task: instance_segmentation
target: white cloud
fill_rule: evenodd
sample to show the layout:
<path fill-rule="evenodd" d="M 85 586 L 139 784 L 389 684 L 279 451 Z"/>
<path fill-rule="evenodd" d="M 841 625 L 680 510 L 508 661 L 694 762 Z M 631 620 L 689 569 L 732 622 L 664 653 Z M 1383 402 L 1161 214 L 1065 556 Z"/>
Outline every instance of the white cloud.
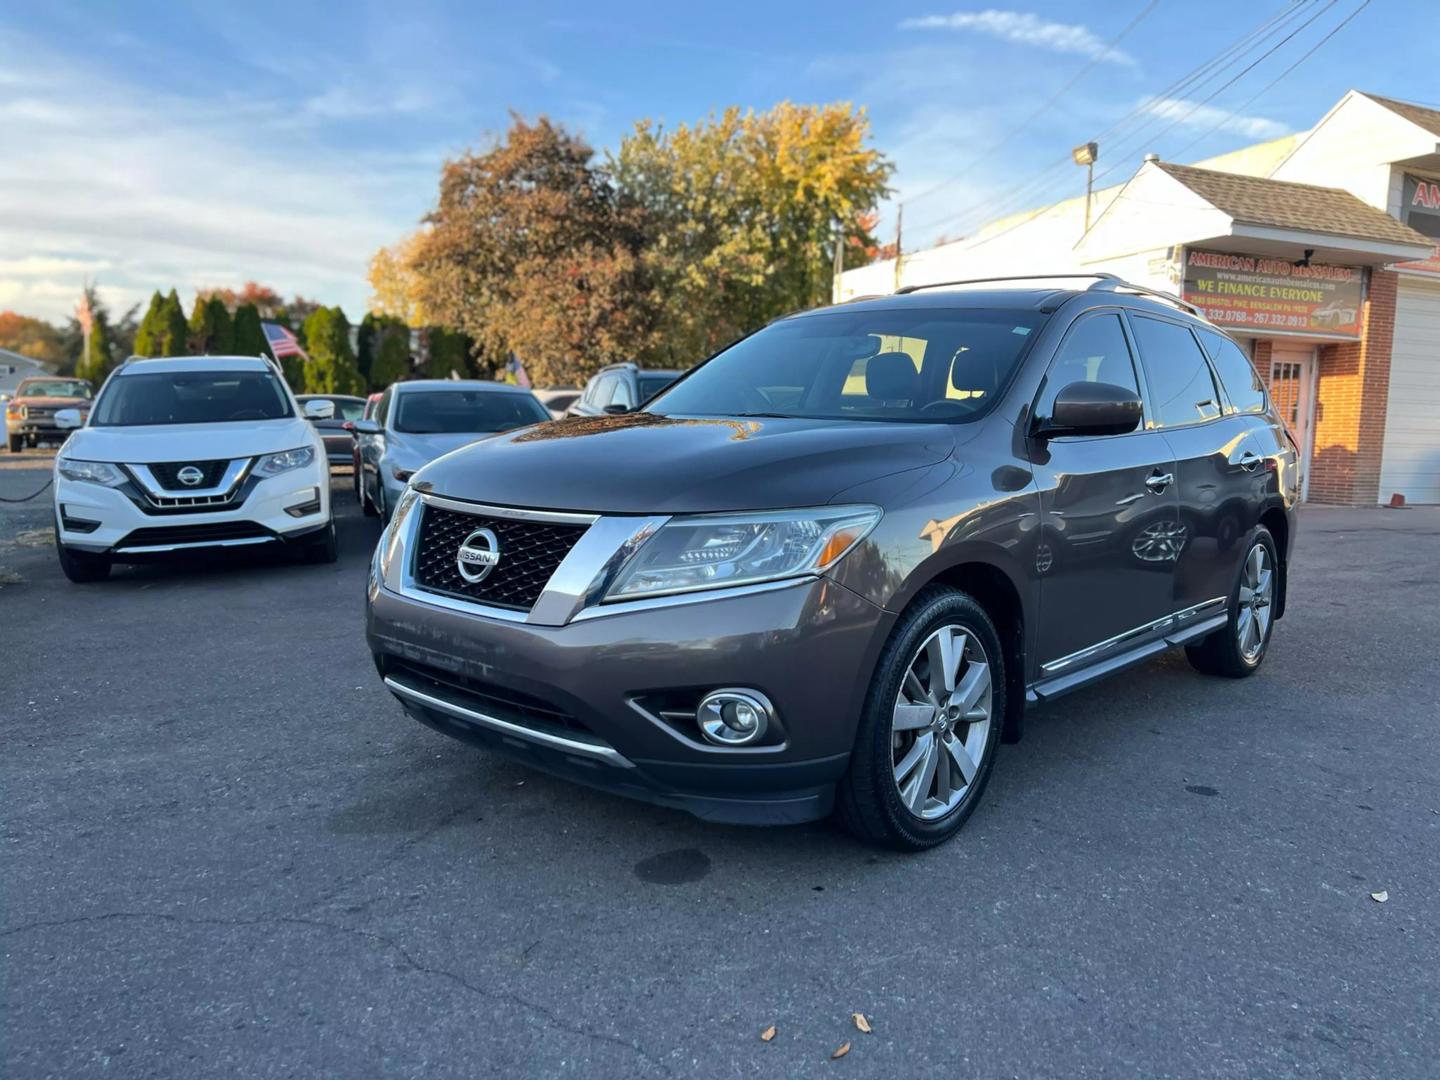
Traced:
<path fill-rule="evenodd" d="M 1082 55 L 1093 59 L 1128 66 L 1135 66 L 1136 60 L 1126 52 L 1111 47 L 1086 26 L 1050 21 L 1032 13 L 992 9 L 908 18 L 900 23 L 900 29 L 971 31 L 1014 43 L 1028 45 L 1051 52 Z"/>
<path fill-rule="evenodd" d="M 1260 116 L 1230 115 L 1227 110 L 1176 98 L 1155 98 L 1143 103 L 1144 111 L 1155 117 L 1180 122 L 1180 126 L 1210 129 L 1228 132 L 1255 139 L 1271 139 L 1286 133 L 1288 128 L 1277 121 Z"/>
<path fill-rule="evenodd" d="M 138 88 L 56 55 L 43 55 L 0 33 L 0 69 L 15 77 L 0 80 L 0 124 L 6 144 L 0 166 L 0 305 L 56 321 L 67 316 L 86 279 L 98 280 L 103 298 L 117 310 L 147 299 L 152 290 L 176 287 L 187 304 L 197 287 L 259 280 L 287 294 L 298 293 L 342 305 L 358 319 L 369 295 L 364 273 L 370 254 L 409 230 L 433 199 L 445 147 L 385 154 L 367 150 L 363 138 L 344 146 L 325 138 L 325 120 L 365 116 L 385 100 L 386 87 L 340 88 L 322 102 L 181 98 Z M 423 107 L 405 95 L 395 95 L 388 112 Z"/>

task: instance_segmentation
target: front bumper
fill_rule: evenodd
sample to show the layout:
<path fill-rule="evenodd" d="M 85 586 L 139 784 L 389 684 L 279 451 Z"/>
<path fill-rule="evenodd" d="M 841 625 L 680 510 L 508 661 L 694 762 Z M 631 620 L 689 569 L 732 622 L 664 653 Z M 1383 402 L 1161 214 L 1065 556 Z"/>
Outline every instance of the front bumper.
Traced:
<path fill-rule="evenodd" d="M 192 549 L 263 545 L 302 539 L 327 526 L 331 517 L 328 469 L 323 462 L 256 482 L 240 505 L 208 512 L 146 512 L 127 491 L 55 475 L 54 502 L 58 541 L 67 548 L 121 560 Z M 287 508 L 310 504 L 315 507 L 299 517 L 286 512 Z"/>
<path fill-rule="evenodd" d="M 707 820 L 751 824 L 794 823 L 823 817 L 831 808 L 835 783 L 844 775 L 875 657 L 894 616 L 827 578 L 811 579 L 739 595 L 636 608 L 551 626 L 489 618 L 395 593 L 371 579 L 366 636 L 381 675 L 412 717 L 446 734 L 496 750 L 545 770 L 594 787 L 691 812 Z M 729 749 L 707 744 L 682 721 L 660 719 L 655 701 L 690 700 L 722 686 L 758 689 L 774 703 L 778 719 L 774 743 Z"/>

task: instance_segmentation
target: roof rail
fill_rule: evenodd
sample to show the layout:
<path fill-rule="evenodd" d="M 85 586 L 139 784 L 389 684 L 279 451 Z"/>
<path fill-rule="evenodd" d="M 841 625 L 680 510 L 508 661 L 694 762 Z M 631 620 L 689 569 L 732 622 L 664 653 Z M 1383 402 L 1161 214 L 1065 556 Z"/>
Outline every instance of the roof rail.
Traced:
<path fill-rule="evenodd" d="M 961 285 L 1004 282 L 1011 281 L 1028 281 L 1079 278 L 1112 280 L 1118 282 L 1122 280 L 1115 275 L 1103 272 L 1075 273 L 1016 275 L 955 280 L 902 286 L 893 295 L 909 294 L 923 289 L 938 288 Z"/>
<path fill-rule="evenodd" d="M 1175 294 L 1132 283 L 1108 274 L 1105 280 L 1098 281 L 1088 287 L 1086 291 L 1108 291 L 1113 292 L 1124 291 L 1152 297 L 1172 304 L 1198 317 L 1203 317 L 1199 308 Z"/>

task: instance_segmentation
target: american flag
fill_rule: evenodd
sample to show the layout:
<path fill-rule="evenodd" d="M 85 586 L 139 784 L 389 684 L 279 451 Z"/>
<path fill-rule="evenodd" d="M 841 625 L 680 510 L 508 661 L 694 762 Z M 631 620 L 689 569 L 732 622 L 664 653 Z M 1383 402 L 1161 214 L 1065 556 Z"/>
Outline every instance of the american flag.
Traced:
<path fill-rule="evenodd" d="M 262 327 L 272 354 L 276 360 L 286 356 L 299 356 L 304 359 L 308 360 L 308 356 L 301 347 L 297 338 L 290 330 L 281 325 L 271 322 L 263 322 Z"/>

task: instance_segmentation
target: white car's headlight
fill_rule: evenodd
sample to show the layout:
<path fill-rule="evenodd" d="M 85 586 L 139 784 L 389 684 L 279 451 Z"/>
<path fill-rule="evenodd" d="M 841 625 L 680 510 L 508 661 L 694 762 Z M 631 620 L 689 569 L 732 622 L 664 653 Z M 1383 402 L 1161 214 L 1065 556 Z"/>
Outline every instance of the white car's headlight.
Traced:
<path fill-rule="evenodd" d="M 263 477 L 269 477 L 310 465 L 315 459 L 315 450 L 308 446 L 262 456 L 254 472 Z"/>
<path fill-rule="evenodd" d="M 609 600 L 625 600 L 648 596 L 718 588 L 816 574 L 834 564 L 869 533 L 883 513 L 875 506 L 843 506 L 791 511 L 714 515 L 676 516 L 650 537 L 624 566 L 604 597 Z"/>
<path fill-rule="evenodd" d="M 60 458 L 56 464 L 56 469 L 61 476 L 68 480 L 89 482 L 114 487 L 125 483 L 127 478 L 119 468 L 109 463 Z"/>

